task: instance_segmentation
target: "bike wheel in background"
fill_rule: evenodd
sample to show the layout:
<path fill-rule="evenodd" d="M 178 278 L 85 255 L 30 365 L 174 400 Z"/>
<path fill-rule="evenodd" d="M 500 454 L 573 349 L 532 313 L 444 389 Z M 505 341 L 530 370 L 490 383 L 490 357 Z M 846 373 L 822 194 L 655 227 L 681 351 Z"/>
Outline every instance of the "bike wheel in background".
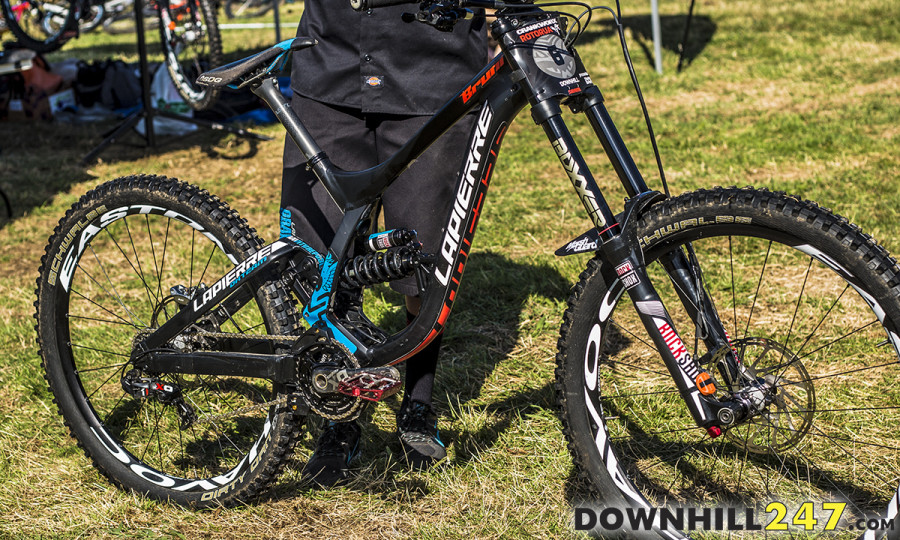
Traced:
<path fill-rule="evenodd" d="M 0 6 L 7 26 L 16 38 L 17 42 L 24 47 L 42 53 L 55 51 L 61 47 L 70 39 L 77 36 L 75 22 L 79 14 L 79 9 L 73 9 L 75 2 L 70 4 L 44 1 L 45 0 L 0 0 Z"/>
<path fill-rule="evenodd" d="M 69 7 L 68 3 L 60 2 L 54 3 L 55 7 L 50 15 L 42 20 L 42 29 L 47 36 L 55 35 L 60 32 L 62 27 L 66 24 L 66 19 L 68 15 Z M 87 33 L 98 27 L 103 20 L 105 13 L 104 6 L 102 4 L 90 3 L 88 12 L 84 14 L 78 22 L 79 33 Z"/>
<path fill-rule="evenodd" d="M 265 380 L 233 376 L 209 376 L 144 372 L 134 366 L 132 354 L 137 340 L 165 322 L 238 262 L 262 246 L 257 236 L 237 214 L 207 192 L 172 179 L 140 176 L 117 179 L 87 193 L 59 222 L 43 258 L 37 286 L 36 316 L 40 350 L 48 381 L 66 425 L 99 470 L 115 484 L 153 498 L 193 506 L 223 504 L 250 499 L 272 483 L 287 460 L 303 420 L 286 409 L 284 388 Z M 245 305 L 225 301 L 165 346 L 181 350 L 221 350 L 235 334 L 286 336 L 296 329 L 298 317 L 292 301 L 279 282 L 261 280 L 242 284 Z M 282 337 L 276 347 L 288 351 L 292 340 Z"/>
<path fill-rule="evenodd" d="M 263 15 L 273 8 L 273 0 L 225 0 L 224 9 L 226 16 L 230 19 L 240 17 L 257 17 Z"/>
<path fill-rule="evenodd" d="M 221 64 L 222 60 L 222 46 L 215 11 L 209 0 L 160 0 L 158 7 L 162 45 L 166 66 L 179 93 L 194 110 L 202 110 L 210 107 L 217 96 L 217 89 L 196 85 L 196 79 L 199 74 Z"/>
<path fill-rule="evenodd" d="M 743 369 L 741 385 L 766 384 L 771 401 L 762 411 L 713 438 L 695 425 L 671 377 L 638 318 L 636 310 L 619 280 L 608 291 L 599 272 L 599 259 L 592 260 L 570 298 L 561 333 L 557 377 L 564 428 L 577 468 L 590 479 L 604 505 L 635 506 L 644 501 L 652 506 L 753 507 L 764 520 L 768 502 L 784 502 L 791 517 L 805 502 L 814 501 L 817 514 L 824 512 L 820 501 L 846 501 L 845 520 L 885 514 L 900 479 L 900 435 L 893 434 L 900 421 L 900 369 L 897 347 L 900 318 L 900 269 L 888 253 L 847 221 L 814 204 L 783 195 L 753 189 L 722 189 L 685 194 L 652 207 L 639 223 L 638 232 L 648 262 L 648 272 L 692 357 L 702 359 L 707 352 L 659 261 L 661 254 L 693 245 L 706 289 L 729 333 Z M 705 367 L 716 377 L 719 397 L 724 396 L 720 375 L 711 359 Z"/>

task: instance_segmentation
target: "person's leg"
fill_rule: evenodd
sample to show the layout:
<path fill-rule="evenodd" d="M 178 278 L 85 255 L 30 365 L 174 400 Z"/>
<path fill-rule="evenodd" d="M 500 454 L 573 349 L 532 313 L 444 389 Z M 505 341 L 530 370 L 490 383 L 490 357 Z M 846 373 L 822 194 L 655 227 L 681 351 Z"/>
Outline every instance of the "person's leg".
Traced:
<path fill-rule="evenodd" d="M 383 196 L 385 224 L 388 229 L 401 227 L 415 230 L 425 252 L 435 253 L 439 251 L 441 238 L 455 195 L 456 180 L 468 147 L 467 143 L 474 117 L 469 117 L 455 126 L 430 148 L 405 172 L 392 185 Z M 442 336 L 440 333 L 428 346 L 406 361 L 406 377 L 404 395 L 398 417 L 398 430 L 407 461 L 414 467 L 425 467 L 446 456 L 446 451 L 439 435 L 436 416 L 432 409 L 432 394 Z M 427 117 L 416 117 L 408 119 L 387 118 L 377 128 L 377 146 L 379 160 L 387 159 L 427 121 Z M 414 278 L 391 282 L 391 287 L 406 296 L 406 305 L 409 320 L 418 315 L 421 304 Z"/>
<path fill-rule="evenodd" d="M 320 252 L 324 252 L 331 241 L 342 216 L 341 212 L 313 173 L 306 168 L 305 159 L 292 140 L 286 140 L 281 200 L 281 208 L 293 210 L 291 224 L 294 234 Z M 375 164 L 377 157 L 374 151 L 374 135 L 359 112 L 332 107 L 295 95 L 291 105 L 319 145 L 336 165 L 349 170 L 369 168 Z M 356 421 L 341 423 L 327 422 L 316 443 L 316 449 L 302 471 L 304 480 L 326 488 L 348 480 L 350 461 L 358 454 L 360 429 Z"/>

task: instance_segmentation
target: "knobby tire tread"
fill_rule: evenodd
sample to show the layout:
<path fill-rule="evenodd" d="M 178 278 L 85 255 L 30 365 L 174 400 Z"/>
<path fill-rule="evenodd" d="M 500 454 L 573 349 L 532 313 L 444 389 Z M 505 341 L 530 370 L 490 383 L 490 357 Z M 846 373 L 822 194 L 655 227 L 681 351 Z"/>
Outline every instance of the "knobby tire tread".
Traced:
<path fill-rule="evenodd" d="M 760 213 L 760 217 L 776 219 L 787 218 L 813 226 L 823 238 L 837 241 L 879 278 L 895 306 L 900 304 L 900 268 L 894 258 L 870 236 L 848 220 L 813 202 L 779 192 L 775 192 L 762 188 L 717 187 L 690 192 L 664 200 L 652 206 L 638 221 L 638 232 L 656 230 L 662 221 L 673 222 L 680 213 L 706 207 L 712 215 L 715 208 L 723 209 L 735 203 L 744 207 L 751 207 Z M 603 463 L 591 464 L 583 446 L 589 444 L 590 435 L 573 430 L 568 417 L 569 402 L 566 385 L 569 377 L 581 377 L 580 372 L 569 372 L 576 364 L 567 358 L 568 349 L 578 347 L 577 343 L 569 343 L 576 310 L 594 279 L 602 281 L 600 270 L 603 263 L 600 253 L 590 260 L 569 295 L 560 330 L 555 372 L 555 387 L 558 407 L 557 411 L 569 452 L 572 457 L 577 479 L 586 486 L 592 498 L 605 504 L 622 504 L 626 498 L 616 489 L 612 478 L 603 478 L 603 485 L 597 485 L 597 479 L 592 477 L 592 470 L 601 471 L 601 475 L 609 475 Z"/>
<path fill-rule="evenodd" d="M 57 392 L 72 393 L 68 387 L 57 388 L 48 371 L 40 319 L 43 294 L 51 293 L 52 289 L 44 290 L 43 284 L 48 263 L 54 255 L 54 240 L 67 232 L 63 227 L 74 216 L 93 203 L 120 191 L 140 190 L 165 193 L 206 213 L 239 244 L 244 256 L 264 245 L 253 228 L 231 208 L 217 197 L 196 186 L 162 176 L 148 175 L 134 175 L 107 182 L 83 195 L 66 213 L 56 226 L 41 258 L 36 287 L 35 311 L 37 342 L 43 375 L 51 391 L 52 399 L 70 434 L 93 465 L 110 483 L 126 491 L 134 490 L 111 474 L 81 440 L 64 412 L 57 396 Z M 286 412 L 279 415 L 280 429 L 273 429 L 271 449 L 266 449 L 266 457 L 259 471 L 255 473 L 251 482 L 209 502 L 175 500 L 146 491 L 141 493 L 162 500 L 168 500 L 193 507 L 230 506 L 258 498 L 270 488 L 290 460 L 295 445 L 302 433 L 303 419 Z M 298 312 L 280 280 L 279 281 L 271 281 L 264 292 L 275 309 L 277 332 L 281 334 L 293 334 L 300 328 Z"/>

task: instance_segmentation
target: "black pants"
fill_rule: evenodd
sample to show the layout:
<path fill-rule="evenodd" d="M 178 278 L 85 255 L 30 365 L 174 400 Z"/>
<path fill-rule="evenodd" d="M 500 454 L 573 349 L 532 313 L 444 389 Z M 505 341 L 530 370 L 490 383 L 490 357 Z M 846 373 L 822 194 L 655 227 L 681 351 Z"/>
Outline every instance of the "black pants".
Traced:
<path fill-rule="evenodd" d="M 404 228 L 415 230 L 425 252 L 438 253 L 443 231 L 453 202 L 456 179 L 465 156 L 468 137 L 475 118 L 470 116 L 457 124 L 433 145 L 385 191 L 382 199 L 385 225 L 387 229 Z M 372 167 L 391 156 L 426 123 L 429 117 L 380 114 L 363 114 L 359 110 L 328 105 L 296 95 L 292 98 L 292 107 L 315 140 L 333 163 L 345 170 L 360 170 Z M 294 226 L 298 236 L 322 253 L 333 239 L 342 214 L 325 189 L 312 172 L 306 169 L 304 156 L 289 138 L 285 145 L 281 208 L 295 208 L 301 217 L 295 219 Z M 418 294 L 414 278 L 391 282 L 392 289 L 409 296 Z"/>

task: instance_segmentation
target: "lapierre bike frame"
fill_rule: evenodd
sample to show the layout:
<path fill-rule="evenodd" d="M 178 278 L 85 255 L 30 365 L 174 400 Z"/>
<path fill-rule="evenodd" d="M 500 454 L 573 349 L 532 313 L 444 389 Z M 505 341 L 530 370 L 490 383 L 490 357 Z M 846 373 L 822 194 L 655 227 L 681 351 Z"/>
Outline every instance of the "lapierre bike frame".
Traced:
<path fill-rule="evenodd" d="M 216 282 L 145 339 L 135 352 L 136 365 L 149 371 L 258 377 L 289 384 L 294 380 L 296 358 L 276 354 L 272 346 L 257 338 L 232 339 L 229 351 L 179 352 L 166 350 L 164 345 L 220 303 L 226 315 L 253 298 L 241 285 L 269 275 L 274 270 L 283 275 L 306 306 L 302 315 L 309 325 L 344 345 L 364 367 L 397 364 L 423 348 L 443 330 L 455 301 L 500 146 L 508 127 L 526 104 L 531 104 L 533 120 L 543 128 L 594 225 L 587 235 L 597 239 L 606 262 L 602 272 L 612 294 L 610 310 L 623 292 L 628 293 L 699 427 L 721 425 L 716 413 L 732 406 L 703 396 L 698 376 L 704 373 L 688 352 L 648 277 L 634 224 L 644 208 L 664 197 L 648 188 L 606 110 L 601 96 L 574 50 L 566 46 L 558 17 L 527 5 L 515 13 L 501 12 L 491 27 L 503 51 L 449 101 L 392 157 L 369 170 L 349 172 L 338 169 L 318 146 L 268 76 L 252 90 L 267 102 L 345 215 L 327 252 L 322 255 L 291 234 L 289 213 L 282 211 L 281 238 L 256 252 Z M 445 131 L 470 113 L 477 115 L 457 182 L 439 251 L 424 287 L 421 312 L 406 328 L 376 344 L 361 343 L 335 316 L 332 310 L 340 275 L 354 241 L 366 228 L 382 192 Z M 702 288 L 698 267 L 681 249 L 661 258 L 693 322 L 706 328 L 705 345 L 718 359 L 723 380 L 730 384 L 738 378 L 738 366 L 723 327 Z M 622 214 L 614 216 L 561 116 L 562 104 L 586 115 L 629 196 Z M 314 289 L 310 292 L 300 276 L 313 267 Z M 287 52 L 293 39 L 279 45 Z M 483 7 L 470 1 L 464 5 Z"/>

